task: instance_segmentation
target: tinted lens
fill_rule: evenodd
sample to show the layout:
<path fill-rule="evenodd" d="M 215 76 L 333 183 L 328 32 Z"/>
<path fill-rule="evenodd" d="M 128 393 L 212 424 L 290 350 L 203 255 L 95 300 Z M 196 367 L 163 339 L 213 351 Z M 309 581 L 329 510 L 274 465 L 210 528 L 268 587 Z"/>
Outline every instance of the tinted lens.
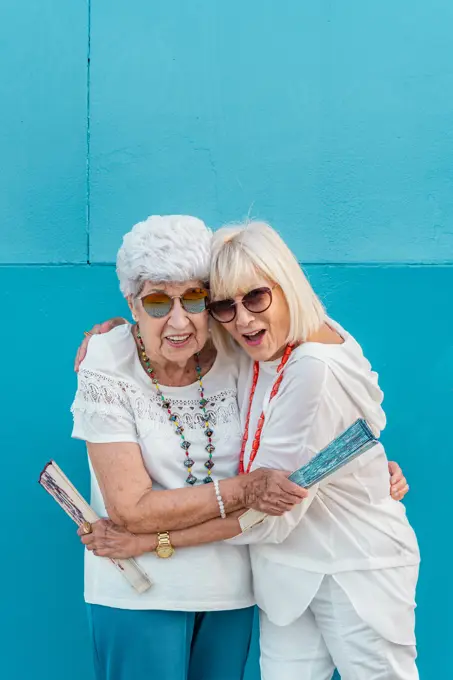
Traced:
<path fill-rule="evenodd" d="M 163 318 L 170 313 L 172 306 L 172 301 L 170 297 L 163 293 L 151 293 L 141 299 L 144 309 L 148 315 L 154 318 Z"/>
<path fill-rule="evenodd" d="M 270 289 L 266 287 L 262 287 L 251 291 L 244 296 L 242 302 L 245 307 L 250 311 L 256 313 L 260 313 L 266 311 L 269 307 L 272 301 L 272 294 Z"/>
<path fill-rule="evenodd" d="M 226 323 L 233 320 L 236 313 L 235 304 L 234 300 L 230 299 L 222 300 L 211 302 L 209 306 L 209 310 L 212 316 L 218 321 L 222 323 Z"/>
<path fill-rule="evenodd" d="M 206 310 L 207 303 L 208 293 L 205 289 L 188 289 L 183 295 L 181 299 L 182 304 L 184 308 L 188 313 L 195 314 L 200 313 Z"/>

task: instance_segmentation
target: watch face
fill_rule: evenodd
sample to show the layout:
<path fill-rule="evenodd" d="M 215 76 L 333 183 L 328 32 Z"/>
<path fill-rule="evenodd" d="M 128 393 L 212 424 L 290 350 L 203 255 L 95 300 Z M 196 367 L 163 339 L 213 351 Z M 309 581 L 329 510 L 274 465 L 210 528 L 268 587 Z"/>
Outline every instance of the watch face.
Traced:
<path fill-rule="evenodd" d="M 174 552 L 174 548 L 170 545 L 166 546 L 160 546 L 157 551 L 159 557 L 163 558 L 167 558 L 172 556 Z"/>

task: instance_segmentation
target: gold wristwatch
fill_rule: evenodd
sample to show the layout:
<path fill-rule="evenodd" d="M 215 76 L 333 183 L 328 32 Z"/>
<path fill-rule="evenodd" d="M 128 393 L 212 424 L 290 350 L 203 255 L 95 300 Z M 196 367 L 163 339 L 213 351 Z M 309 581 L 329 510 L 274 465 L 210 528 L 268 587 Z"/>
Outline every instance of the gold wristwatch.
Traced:
<path fill-rule="evenodd" d="M 170 536 L 168 532 L 157 533 L 158 542 L 155 550 L 158 557 L 163 558 L 168 558 L 172 556 L 175 551 L 172 545 L 170 540 Z"/>

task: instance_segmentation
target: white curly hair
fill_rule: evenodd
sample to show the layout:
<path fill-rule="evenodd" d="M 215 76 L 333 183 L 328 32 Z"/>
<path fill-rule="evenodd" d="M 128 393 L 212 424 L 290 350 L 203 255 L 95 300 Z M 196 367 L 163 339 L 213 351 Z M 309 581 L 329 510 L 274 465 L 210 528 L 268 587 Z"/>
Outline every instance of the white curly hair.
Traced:
<path fill-rule="evenodd" d="M 121 291 L 125 297 L 136 296 L 140 293 L 146 281 L 161 282 L 181 282 L 194 280 L 208 282 L 211 256 L 212 232 L 200 219 L 191 216 L 179 215 L 153 215 L 135 225 L 123 238 L 123 242 L 118 252 L 116 269 Z"/>

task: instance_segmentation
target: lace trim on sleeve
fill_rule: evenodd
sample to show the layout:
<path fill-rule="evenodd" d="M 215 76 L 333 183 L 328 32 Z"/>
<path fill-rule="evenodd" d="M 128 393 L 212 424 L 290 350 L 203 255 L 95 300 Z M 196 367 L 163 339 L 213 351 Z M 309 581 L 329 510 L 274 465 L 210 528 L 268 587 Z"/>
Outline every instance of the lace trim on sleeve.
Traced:
<path fill-rule="evenodd" d="M 128 420 L 129 422 L 134 421 L 134 414 L 127 391 L 127 384 L 122 381 L 114 379 L 100 373 L 86 369 L 82 369 L 79 373 L 78 382 L 78 389 L 73 403 L 71 407 L 71 412 L 77 411 L 89 414 L 98 414 L 102 416 L 107 416 L 111 415 Z"/>

